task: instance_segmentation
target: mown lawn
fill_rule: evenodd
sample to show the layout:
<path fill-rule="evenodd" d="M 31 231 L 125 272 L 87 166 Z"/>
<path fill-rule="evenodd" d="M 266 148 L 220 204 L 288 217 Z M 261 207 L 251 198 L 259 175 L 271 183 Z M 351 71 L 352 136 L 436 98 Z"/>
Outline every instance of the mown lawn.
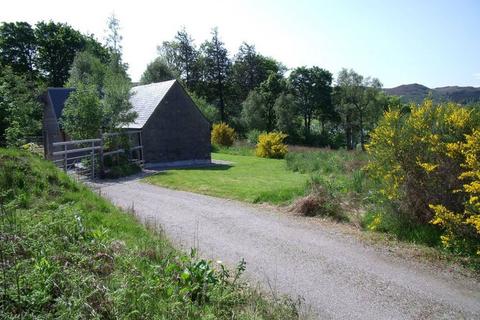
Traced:
<path fill-rule="evenodd" d="M 285 203 L 304 194 L 308 178 L 307 174 L 292 171 L 287 169 L 285 160 L 259 158 L 252 156 L 244 156 L 219 153 L 213 153 L 211 157 L 215 160 L 229 161 L 230 165 L 219 165 L 211 167 L 169 170 L 146 178 L 146 182 L 170 188 L 200 193 L 215 196 L 240 200 L 254 203 L 265 202 L 275 204 Z"/>

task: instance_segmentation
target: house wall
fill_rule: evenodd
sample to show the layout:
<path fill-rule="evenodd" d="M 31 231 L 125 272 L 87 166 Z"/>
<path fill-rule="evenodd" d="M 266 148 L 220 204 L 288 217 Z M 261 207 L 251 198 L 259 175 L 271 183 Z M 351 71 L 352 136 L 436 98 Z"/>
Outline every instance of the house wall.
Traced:
<path fill-rule="evenodd" d="M 199 160 L 210 160 L 211 145 L 210 140 L 210 124 L 196 106 L 180 84 L 175 83 L 142 129 L 142 134 L 144 157 L 145 162 L 150 163 L 160 163 Z"/>
<path fill-rule="evenodd" d="M 63 138 L 60 131 L 59 125 L 50 99 L 47 94 L 44 98 L 43 119 L 43 136 L 45 157 L 48 159 L 53 159 L 52 152 L 53 154 L 53 143 L 63 141 Z"/>

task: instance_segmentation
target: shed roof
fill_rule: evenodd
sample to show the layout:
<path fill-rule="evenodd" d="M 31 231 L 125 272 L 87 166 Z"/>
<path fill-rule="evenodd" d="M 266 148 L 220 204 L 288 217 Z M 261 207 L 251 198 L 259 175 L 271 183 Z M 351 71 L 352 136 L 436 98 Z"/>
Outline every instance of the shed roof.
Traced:
<path fill-rule="evenodd" d="M 70 93 L 76 89 L 70 88 L 47 88 L 47 93 L 54 109 L 55 114 L 57 119 L 59 119 L 61 115 L 67 99 Z"/>
<path fill-rule="evenodd" d="M 165 81 L 146 85 L 136 86 L 131 89 L 132 95 L 130 99 L 133 109 L 137 112 L 138 116 L 134 122 L 128 125 L 128 128 L 132 128 L 138 129 L 142 128 L 146 123 L 157 107 L 166 95 L 175 82 L 177 80 L 168 80 L 170 81 Z"/>

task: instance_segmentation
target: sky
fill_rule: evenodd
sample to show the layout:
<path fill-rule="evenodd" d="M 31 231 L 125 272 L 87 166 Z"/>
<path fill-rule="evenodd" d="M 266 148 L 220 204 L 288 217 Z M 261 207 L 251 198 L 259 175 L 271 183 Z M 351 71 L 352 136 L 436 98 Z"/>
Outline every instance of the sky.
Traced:
<path fill-rule="evenodd" d="M 254 44 L 259 53 L 274 58 L 291 68 L 316 65 L 336 74 L 343 68 L 351 68 L 363 75 L 379 78 L 386 88 L 403 84 L 418 83 L 431 87 L 454 85 L 480 87 L 480 0 L 404 0 L 400 1 L 378 0 L 346 1 L 296 0 L 247 0 L 243 1 L 219 0 L 148 0 L 115 1 L 107 0 L 60 1 L 52 0 L 33 1 L 17 0 L 3 3 L 0 12 L 0 22 L 26 21 L 32 24 L 42 20 L 64 22 L 85 33 L 93 33 L 102 43 L 105 37 L 107 18 L 113 14 L 120 20 L 124 60 L 129 64 L 129 72 L 133 81 L 137 81 L 149 62 L 157 56 L 157 46 L 164 41 L 173 39 L 177 30 L 184 26 L 198 45 L 209 37 L 212 27 L 218 27 L 220 35 L 231 55 L 235 54 L 242 42 Z"/>

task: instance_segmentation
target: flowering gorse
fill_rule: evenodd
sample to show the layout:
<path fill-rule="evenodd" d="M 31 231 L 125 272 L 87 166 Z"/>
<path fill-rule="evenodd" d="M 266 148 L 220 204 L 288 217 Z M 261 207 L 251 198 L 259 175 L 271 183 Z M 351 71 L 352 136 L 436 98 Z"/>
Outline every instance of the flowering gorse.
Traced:
<path fill-rule="evenodd" d="M 480 123 L 480 114 L 478 109 L 463 107 L 453 103 L 434 104 L 431 100 L 425 100 L 421 105 L 411 105 L 409 112 L 401 111 L 397 109 L 390 110 L 385 113 L 377 128 L 371 134 L 371 140 L 367 148 L 371 156 L 371 160 L 368 165 L 368 172 L 382 184 L 381 192 L 391 201 L 396 202 L 404 214 L 421 223 L 431 223 L 442 228 L 443 232 L 441 239 L 444 245 L 455 250 L 474 252 L 480 250 Z"/>

